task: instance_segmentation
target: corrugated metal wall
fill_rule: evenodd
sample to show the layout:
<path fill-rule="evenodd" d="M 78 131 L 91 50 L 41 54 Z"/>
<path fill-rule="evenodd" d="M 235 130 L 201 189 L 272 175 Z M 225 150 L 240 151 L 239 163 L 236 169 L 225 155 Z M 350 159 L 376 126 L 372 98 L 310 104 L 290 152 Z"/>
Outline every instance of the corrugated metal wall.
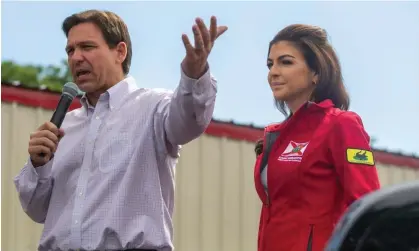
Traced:
<path fill-rule="evenodd" d="M 253 183 L 253 164 L 255 159 L 253 151 L 253 143 L 222 138 L 218 138 L 205 135 L 185 146 L 182 151 L 176 173 L 176 206 L 174 218 L 175 232 L 175 245 L 177 251 L 256 251 L 256 244 L 260 204 L 256 196 Z M 27 158 L 27 146 L 29 138 L 29 134 L 44 122 L 50 119 L 52 112 L 38 108 L 34 108 L 2 102 L 2 132 L 2 153 L 2 247 L 2 251 L 35 251 L 42 229 L 42 225 L 34 223 L 24 214 L 21 208 L 12 182 L 13 178 L 20 170 Z M 408 180 L 419 179 L 419 171 L 391 166 L 378 165 L 379 174 L 383 185 L 395 184 Z"/>

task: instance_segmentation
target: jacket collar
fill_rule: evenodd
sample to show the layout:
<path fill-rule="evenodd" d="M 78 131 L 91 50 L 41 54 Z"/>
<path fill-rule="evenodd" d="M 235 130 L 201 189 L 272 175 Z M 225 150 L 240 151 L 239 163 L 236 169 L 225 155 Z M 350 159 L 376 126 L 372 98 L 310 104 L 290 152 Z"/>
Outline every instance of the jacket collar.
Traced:
<path fill-rule="evenodd" d="M 308 108 L 313 106 L 314 107 L 321 108 L 319 109 L 324 109 L 331 108 L 335 106 L 332 100 L 328 99 L 327 99 L 325 100 L 324 100 L 318 103 L 312 102 L 310 101 L 306 103 L 306 105 Z"/>
<path fill-rule="evenodd" d="M 307 108 L 309 111 L 322 110 L 323 110 L 334 107 L 334 104 L 332 100 L 328 99 L 327 99 L 317 103 L 310 101 L 306 102 L 296 113 L 296 116 L 297 115 L 303 111 L 302 109 L 306 110 Z M 265 127 L 265 131 L 269 132 L 276 131 L 282 128 L 286 123 L 283 123 L 291 119 L 295 115 L 291 115 L 286 118 L 286 120 L 280 123 L 276 123 L 269 125 Z"/>

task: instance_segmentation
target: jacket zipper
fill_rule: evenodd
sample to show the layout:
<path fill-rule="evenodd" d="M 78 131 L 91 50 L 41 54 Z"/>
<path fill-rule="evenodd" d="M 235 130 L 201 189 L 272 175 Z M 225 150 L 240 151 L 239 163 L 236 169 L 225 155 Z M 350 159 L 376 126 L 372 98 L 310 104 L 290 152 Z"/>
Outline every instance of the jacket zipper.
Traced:
<path fill-rule="evenodd" d="M 312 242 L 313 236 L 314 226 L 312 225 L 310 225 L 310 229 L 308 241 L 307 246 L 307 251 L 312 251 Z"/>

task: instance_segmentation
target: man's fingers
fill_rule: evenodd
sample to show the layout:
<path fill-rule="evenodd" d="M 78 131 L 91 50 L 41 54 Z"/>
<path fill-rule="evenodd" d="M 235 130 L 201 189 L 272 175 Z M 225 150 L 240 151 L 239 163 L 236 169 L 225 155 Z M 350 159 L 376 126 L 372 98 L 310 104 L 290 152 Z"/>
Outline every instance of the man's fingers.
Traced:
<path fill-rule="evenodd" d="M 228 27 L 226 26 L 220 26 L 217 28 L 217 32 L 216 39 L 220 36 L 226 31 L 228 30 Z"/>
<path fill-rule="evenodd" d="M 57 135 L 59 134 L 59 130 L 53 123 L 49 122 L 45 122 L 45 123 L 41 125 L 38 129 L 38 131 L 47 130 L 52 132 Z"/>
<path fill-rule="evenodd" d="M 193 55 L 194 53 L 194 49 L 190 42 L 190 41 L 187 35 L 185 34 L 182 35 L 182 40 L 184 44 L 187 54 Z"/>
<path fill-rule="evenodd" d="M 199 50 L 203 50 L 204 48 L 204 44 L 201 34 L 197 25 L 194 25 L 192 29 L 194 34 L 195 48 L 195 49 Z"/>
<path fill-rule="evenodd" d="M 223 26 L 217 27 L 217 20 L 215 16 L 212 16 L 210 22 L 210 29 L 207 28 L 204 22 L 201 18 L 196 18 L 196 24 L 192 28 L 194 36 L 194 48 L 191 44 L 188 37 L 184 34 L 182 35 L 182 39 L 186 49 L 187 53 L 190 54 L 196 53 L 200 50 L 206 49 L 209 52 L 212 48 L 214 41 L 225 32 L 228 28 L 227 26 Z"/>
<path fill-rule="evenodd" d="M 213 43 L 217 37 L 217 20 L 215 16 L 212 16 L 210 22 L 210 30 L 211 42 Z"/>
<path fill-rule="evenodd" d="M 31 157 L 32 162 L 35 167 L 41 166 L 48 162 L 51 158 L 57 149 L 58 143 L 60 139 L 65 135 L 63 129 L 57 128 L 57 126 L 50 122 L 46 122 L 40 126 L 37 131 L 31 134 L 30 137 L 28 151 Z"/>
<path fill-rule="evenodd" d="M 46 155 L 47 156 L 51 156 L 51 151 L 48 147 L 41 145 L 38 145 L 34 146 L 30 146 L 28 150 L 29 153 L 31 157 L 34 160 L 38 162 L 44 159 L 44 157 L 41 157 L 40 154 L 42 153 Z"/>
<path fill-rule="evenodd" d="M 212 41 L 210 35 L 210 34 L 204 22 L 201 18 L 197 18 L 196 20 L 197 26 L 198 24 L 199 29 L 204 45 L 205 48 L 207 49 L 211 49 Z"/>
<path fill-rule="evenodd" d="M 49 139 L 44 137 L 41 138 L 34 138 L 30 140 L 29 144 L 30 148 L 32 146 L 45 146 L 49 148 L 51 152 L 55 153 L 57 146 L 58 145 Z"/>
<path fill-rule="evenodd" d="M 213 44 L 214 42 L 214 41 L 226 31 L 228 30 L 228 27 L 226 26 L 221 26 L 217 27 L 217 20 L 215 16 L 212 16 L 211 19 L 211 24 L 210 28 L 211 40 Z"/>
<path fill-rule="evenodd" d="M 60 134 L 57 135 L 51 132 L 52 131 L 46 131 L 46 130 L 41 132 L 41 136 L 42 136 L 50 140 L 56 144 L 58 144 L 59 140 L 59 136 Z"/>
<path fill-rule="evenodd" d="M 38 131 L 31 134 L 30 139 L 42 138 L 44 137 L 49 139 L 55 143 L 57 144 L 59 140 L 59 138 L 57 137 L 61 134 L 60 132 L 58 136 L 57 135 L 56 135 L 50 131 L 46 130 L 42 130 L 44 131 Z"/>
<path fill-rule="evenodd" d="M 59 133 L 58 138 L 61 139 L 65 134 L 64 130 L 60 128 L 59 131 Z"/>
<path fill-rule="evenodd" d="M 52 155 L 49 151 L 48 148 L 44 148 L 37 146 L 39 147 L 35 148 L 29 149 L 30 157 L 31 160 L 35 167 L 36 166 L 40 166 L 45 164 L 51 159 Z M 36 153 L 30 153 L 32 152 L 38 152 Z"/>

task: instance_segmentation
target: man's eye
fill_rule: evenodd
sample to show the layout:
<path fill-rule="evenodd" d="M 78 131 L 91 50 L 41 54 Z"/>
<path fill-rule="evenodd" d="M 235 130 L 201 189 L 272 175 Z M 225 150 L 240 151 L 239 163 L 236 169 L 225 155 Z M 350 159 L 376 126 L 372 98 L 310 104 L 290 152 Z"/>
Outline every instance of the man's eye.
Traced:
<path fill-rule="evenodd" d="M 84 45 L 83 48 L 86 49 L 91 49 L 95 47 L 91 45 L 90 45 Z"/>

